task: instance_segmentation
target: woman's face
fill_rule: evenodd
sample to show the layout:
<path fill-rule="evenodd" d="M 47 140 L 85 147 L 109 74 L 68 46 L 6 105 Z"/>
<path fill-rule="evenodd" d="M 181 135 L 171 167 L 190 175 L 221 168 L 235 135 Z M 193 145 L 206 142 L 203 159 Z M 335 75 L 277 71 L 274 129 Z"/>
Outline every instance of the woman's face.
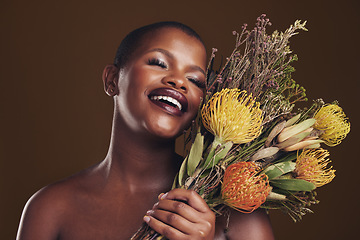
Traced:
<path fill-rule="evenodd" d="M 173 138 L 179 135 L 183 130 L 187 128 L 196 115 L 203 95 L 205 85 L 206 51 L 202 43 L 198 40 L 175 28 L 162 28 L 145 35 L 138 48 L 133 54 L 125 68 L 120 71 L 118 83 L 119 93 L 116 97 L 116 105 L 121 116 L 124 120 L 126 125 L 134 132 L 145 132 L 163 138 Z"/>

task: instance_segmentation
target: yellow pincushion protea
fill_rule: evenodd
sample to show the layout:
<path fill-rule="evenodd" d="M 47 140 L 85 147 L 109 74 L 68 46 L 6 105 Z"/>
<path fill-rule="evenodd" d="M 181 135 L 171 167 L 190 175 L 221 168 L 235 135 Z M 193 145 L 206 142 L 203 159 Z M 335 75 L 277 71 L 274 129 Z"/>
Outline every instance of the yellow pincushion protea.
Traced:
<path fill-rule="evenodd" d="M 335 146 L 341 143 L 341 142 L 346 136 L 350 130 L 350 124 L 347 120 L 347 118 L 341 107 L 335 104 L 330 104 L 324 106 L 316 112 L 314 117 L 316 120 L 314 127 L 316 129 L 324 132 L 320 135 L 321 140 L 322 138 L 328 146 Z"/>
<path fill-rule="evenodd" d="M 259 174 L 260 169 L 255 163 L 251 162 L 239 162 L 229 166 L 226 170 L 224 175 L 222 188 L 221 191 L 222 197 L 226 205 L 227 205 L 241 212 L 245 213 L 249 213 L 253 211 L 258 208 L 261 204 L 265 202 L 267 196 L 269 195 L 271 188 L 269 184 L 268 178 L 266 174 Z"/>
<path fill-rule="evenodd" d="M 317 187 L 319 187 L 331 182 L 335 176 L 335 170 L 331 169 L 333 167 L 327 168 L 327 164 L 331 162 L 329 159 L 325 159 L 329 156 L 329 152 L 327 150 L 320 148 L 316 149 L 311 149 L 303 151 L 297 158 L 296 165 L 294 172 L 296 173 L 298 179 L 302 179 L 312 183 Z"/>
<path fill-rule="evenodd" d="M 201 114 L 204 125 L 206 129 L 214 134 L 218 138 L 220 142 L 224 142 L 231 141 L 236 144 L 246 143 L 251 141 L 260 135 L 262 128 L 261 124 L 263 119 L 259 103 L 254 100 L 251 95 L 247 95 L 246 91 L 242 91 L 238 89 L 223 89 L 222 91 L 215 93 L 212 97 L 202 109 Z"/>

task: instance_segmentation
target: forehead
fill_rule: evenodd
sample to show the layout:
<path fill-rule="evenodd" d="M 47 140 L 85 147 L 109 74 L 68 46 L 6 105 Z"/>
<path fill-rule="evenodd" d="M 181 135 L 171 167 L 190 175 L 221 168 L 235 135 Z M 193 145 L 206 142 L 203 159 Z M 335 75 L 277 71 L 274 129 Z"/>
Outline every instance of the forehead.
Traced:
<path fill-rule="evenodd" d="M 193 36 L 191 36 L 179 29 L 170 27 L 163 27 L 147 33 L 143 35 L 138 44 L 137 48 L 134 52 L 134 55 L 137 55 L 147 51 L 153 48 L 162 48 L 167 50 L 191 52 L 194 57 L 201 59 L 206 63 L 206 52 L 205 48 L 203 44 L 200 40 Z"/>

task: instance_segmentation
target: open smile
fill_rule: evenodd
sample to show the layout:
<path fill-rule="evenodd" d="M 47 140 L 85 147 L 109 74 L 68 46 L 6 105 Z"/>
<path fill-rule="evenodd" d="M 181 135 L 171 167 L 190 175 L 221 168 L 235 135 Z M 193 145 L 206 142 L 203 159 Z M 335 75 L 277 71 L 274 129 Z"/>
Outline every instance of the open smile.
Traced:
<path fill-rule="evenodd" d="M 182 108 L 182 104 L 181 106 L 180 102 L 173 98 L 168 96 L 152 96 L 150 99 L 154 101 L 160 101 L 166 103 L 170 105 L 173 105 L 176 106 L 181 112 Z"/>
<path fill-rule="evenodd" d="M 181 93 L 173 89 L 167 88 L 160 88 L 152 91 L 148 96 L 151 101 L 156 105 L 164 109 L 174 115 L 179 116 L 180 116 L 187 110 L 188 102 L 185 96 Z"/>

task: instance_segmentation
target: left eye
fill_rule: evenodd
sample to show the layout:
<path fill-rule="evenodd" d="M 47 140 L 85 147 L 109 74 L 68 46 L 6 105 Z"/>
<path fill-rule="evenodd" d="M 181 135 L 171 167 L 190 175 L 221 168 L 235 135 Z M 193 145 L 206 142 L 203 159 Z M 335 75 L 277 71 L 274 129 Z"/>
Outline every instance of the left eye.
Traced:
<path fill-rule="evenodd" d="M 161 60 L 156 58 L 151 58 L 153 59 L 149 59 L 148 62 L 149 65 L 153 65 L 158 66 L 165 69 L 167 68 L 167 66 L 165 62 Z"/>
<path fill-rule="evenodd" d="M 205 88 L 205 82 L 199 80 L 195 78 L 188 77 L 188 80 L 194 84 L 198 87 L 202 89 Z"/>

